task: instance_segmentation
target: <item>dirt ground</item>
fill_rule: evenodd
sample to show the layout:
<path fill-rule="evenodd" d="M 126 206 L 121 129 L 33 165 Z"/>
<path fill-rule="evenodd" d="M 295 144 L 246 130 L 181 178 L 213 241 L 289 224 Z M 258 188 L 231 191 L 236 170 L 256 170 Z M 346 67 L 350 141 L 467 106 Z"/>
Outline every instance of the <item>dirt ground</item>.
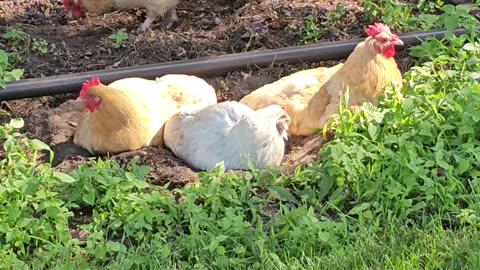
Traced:
<path fill-rule="evenodd" d="M 361 1 L 332 0 L 326 1 L 302 0 L 196 0 L 182 1 L 177 9 L 178 21 L 169 29 L 165 29 L 161 19 L 154 22 L 151 30 L 141 34 L 135 31 L 145 18 L 144 9 L 119 11 L 101 15 L 87 14 L 86 18 L 72 20 L 67 18 L 61 1 L 51 0 L 9 0 L 0 2 L 0 34 L 19 27 L 33 38 L 47 40 L 48 52 L 44 55 L 33 51 L 21 44 L 15 44 L 1 40 L 0 49 L 17 52 L 20 56 L 17 65 L 25 69 L 25 78 L 31 78 L 155 63 L 258 50 L 277 48 L 303 44 L 302 36 L 305 26 L 305 18 L 310 15 L 317 18 L 326 31 L 319 41 L 332 41 L 363 37 L 365 25 Z M 81 109 L 72 100 L 77 94 L 2 102 L 1 107 L 16 117 L 24 117 L 26 124 L 25 130 L 30 137 L 40 139 L 50 145 L 55 152 L 54 166 L 61 171 L 71 171 L 91 156 L 73 144 L 72 139 L 75 123 Z M 254 68 L 236 71 L 213 78 L 205 78 L 217 91 L 219 101 L 240 99 L 254 89 L 301 69 L 323 66 L 331 66 L 339 62 L 330 61 L 326 62 L 291 65 L 278 64 L 266 69 Z M 169 182 L 175 187 L 198 179 L 196 173 L 165 148 L 147 148 L 130 153 L 125 153 L 110 157 L 126 164 L 135 155 L 140 155 L 140 164 L 150 166 L 152 170 L 150 182 L 161 185 Z M 305 138 L 290 138 L 283 164 L 288 169 L 300 163 L 310 163 L 318 158 L 317 154 L 323 140 L 319 135 Z M 108 36 L 118 29 L 125 29 L 129 37 L 119 49 L 114 49 Z M 333 22 L 329 19 L 338 5 L 345 7 L 345 14 Z M 404 71 L 410 64 L 404 53 L 398 53 L 397 61 Z"/>
<path fill-rule="evenodd" d="M 87 17 L 75 20 L 67 18 L 61 0 L 9 0 L 0 2 L 0 32 L 6 32 L 14 28 L 21 28 L 33 38 L 48 40 L 48 54 L 31 53 L 21 59 L 20 66 L 25 68 L 27 78 L 62 74 L 163 62 L 242 52 L 261 49 L 270 49 L 302 44 L 301 39 L 306 17 L 310 15 L 316 17 L 326 30 L 322 40 L 331 41 L 363 36 L 363 10 L 359 1 L 335 0 L 324 1 L 304 0 L 182 0 L 177 9 L 178 21 L 169 29 L 165 29 L 164 24 L 165 20 L 159 19 L 152 24 L 152 30 L 141 34 L 135 31 L 145 19 L 144 9 L 118 11 L 101 15 L 87 13 Z M 114 49 L 108 36 L 120 29 L 125 29 L 129 37 L 119 49 Z M 327 14 L 335 10 L 337 4 L 345 7 L 345 15 L 333 23 L 327 23 Z M 3 40 L 0 49 L 23 51 L 22 46 L 15 46 Z"/>

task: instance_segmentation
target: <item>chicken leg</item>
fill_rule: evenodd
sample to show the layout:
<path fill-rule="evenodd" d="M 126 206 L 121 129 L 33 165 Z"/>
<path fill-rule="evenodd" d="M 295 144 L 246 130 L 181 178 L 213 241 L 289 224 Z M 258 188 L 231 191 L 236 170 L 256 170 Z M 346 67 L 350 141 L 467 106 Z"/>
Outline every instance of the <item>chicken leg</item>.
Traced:
<path fill-rule="evenodd" d="M 148 29 L 149 28 L 151 24 L 154 20 L 154 18 L 149 17 L 148 16 L 142 25 L 138 30 L 141 32 L 145 32 L 147 28 Z"/>
<path fill-rule="evenodd" d="M 170 9 L 166 12 L 169 14 L 169 17 L 166 22 L 165 28 L 168 29 L 173 25 L 173 23 L 177 21 L 178 19 L 178 17 L 176 13 L 176 9 L 175 7 Z M 140 32 L 144 32 L 149 28 L 151 24 L 155 19 L 154 17 L 149 16 L 148 15 L 146 19 L 140 28 L 138 29 Z"/>
<path fill-rule="evenodd" d="M 176 8 L 173 8 L 167 11 L 168 15 L 169 13 L 169 18 L 167 20 L 165 26 L 166 29 L 169 29 L 173 24 L 174 23 L 178 20 L 178 17 L 176 12 Z"/>

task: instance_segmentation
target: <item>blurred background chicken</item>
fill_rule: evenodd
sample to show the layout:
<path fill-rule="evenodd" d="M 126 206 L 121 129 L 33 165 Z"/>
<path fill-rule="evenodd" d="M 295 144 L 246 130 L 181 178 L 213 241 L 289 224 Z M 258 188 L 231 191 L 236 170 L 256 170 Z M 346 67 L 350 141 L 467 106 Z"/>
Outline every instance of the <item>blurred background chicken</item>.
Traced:
<path fill-rule="evenodd" d="M 274 105 L 255 111 L 239 102 L 229 101 L 202 108 L 191 106 L 185 107 L 176 115 L 166 122 L 165 129 L 165 145 L 171 149 L 176 156 L 184 160 L 192 167 L 203 170 L 212 169 L 218 163 L 223 161 L 226 170 L 235 169 L 249 170 L 247 156 L 255 163 L 257 168 L 280 165 L 285 149 L 285 140 L 287 139 L 288 117 L 284 109 L 279 106 Z"/>
<path fill-rule="evenodd" d="M 176 7 L 180 0 L 64 0 L 64 6 L 66 11 L 69 15 L 69 17 L 79 17 L 83 16 L 83 9 L 93 13 L 101 14 L 120 9 L 141 8 L 145 8 L 147 17 L 140 29 L 142 32 L 149 28 L 152 22 L 159 16 L 163 16 L 167 13 L 171 13 L 167 21 L 167 29 L 177 20 Z"/>
<path fill-rule="evenodd" d="M 215 91 L 210 85 L 200 78 L 193 76 L 172 74 L 163 76 L 155 81 L 138 78 L 128 78 L 115 81 L 107 86 L 102 84 L 97 77 L 85 82 L 78 98 L 84 103 L 85 107 L 77 124 L 74 136 L 74 143 L 86 149 L 91 153 L 115 153 L 135 150 L 145 146 L 157 146 L 163 144 L 163 130 L 165 122 L 179 111 L 182 106 L 192 104 L 200 108 L 217 103 Z"/>
<path fill-rule="evenodd" d="M 374 105 L 378 104 L 377 97 L 384 94 L 384 89 L 388 84 L 392 83 L 400 87 L 402 86 L 402 76 L 393 57 L 395 53 L 394 45 L 404 45 L 397 35 L 391 33 L 390 29 L 385 24 L 375 23 L 366 30 L 368 37 L 362 42 L 357 45 L 346 61 L 330 68 L 322 67 L 301 71 L 282 78 L 275 82 L 265 85 L 246 96 L 239 101 L 255 110 L 263 108 L 272 104 L 277 104 L 286 107 L 290 119 L 289 134 L 305 136 L 313 134 L 317 129 L 322 129 L 332 115 L 338 113 L 339 105 L 343 94 L 348 87 L 349 91 L 349 106 L 360 106 L 365 99 L 371 101 Z"/>

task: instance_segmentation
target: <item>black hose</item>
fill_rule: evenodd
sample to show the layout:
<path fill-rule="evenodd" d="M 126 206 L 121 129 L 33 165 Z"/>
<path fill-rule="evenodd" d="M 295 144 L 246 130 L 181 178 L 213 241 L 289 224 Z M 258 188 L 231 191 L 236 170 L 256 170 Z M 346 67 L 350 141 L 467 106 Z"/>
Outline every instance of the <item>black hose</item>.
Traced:
<path fill-rule="evenodd" d="M 103 83 L 107 84 L 119 79 L 130 77 L 139 77 L 151 79 L 167 74 L 186 74 L 202 76 L 219 75 L 251 65 L 263 67 L 276 63 L 297 63 L 301 61 L 310 62 L 328 60 L 337 60 L 346 58 L 363 38 L 345 41 L 322 43 L 318 44 L 292 47 L 270 50 L 265 50 L 211 57 L 198 59 L 128 67 L 111 70 L 102 70 L 55 76 L 22 80 L 7 84 L 6 89 L 0 91 L 0 101 L 12 100 L 79 92 L 82 83 L 93 76 L 98 76 Z M 400 35 L 405 47 L 418 44 L 423 40 L 430 37 L 442 39 L 446 31 L 442 29 L 423 32 L 413 32 Z M 459 36 L 467 31 L 463 29 L 457 29 L 452 32 Z"/>

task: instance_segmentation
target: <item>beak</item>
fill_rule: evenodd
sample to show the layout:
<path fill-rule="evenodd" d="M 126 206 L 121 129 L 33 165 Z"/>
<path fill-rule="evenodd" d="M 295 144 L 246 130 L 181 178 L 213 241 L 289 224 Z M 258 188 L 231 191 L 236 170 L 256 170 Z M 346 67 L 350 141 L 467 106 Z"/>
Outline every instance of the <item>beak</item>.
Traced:
<path fill-rule="evenodd" d="M 404 44 L 402 40 L 400 39 L 398 39 L 390 43 L 391 45 L 398 46 L 403 46 Z"/>

